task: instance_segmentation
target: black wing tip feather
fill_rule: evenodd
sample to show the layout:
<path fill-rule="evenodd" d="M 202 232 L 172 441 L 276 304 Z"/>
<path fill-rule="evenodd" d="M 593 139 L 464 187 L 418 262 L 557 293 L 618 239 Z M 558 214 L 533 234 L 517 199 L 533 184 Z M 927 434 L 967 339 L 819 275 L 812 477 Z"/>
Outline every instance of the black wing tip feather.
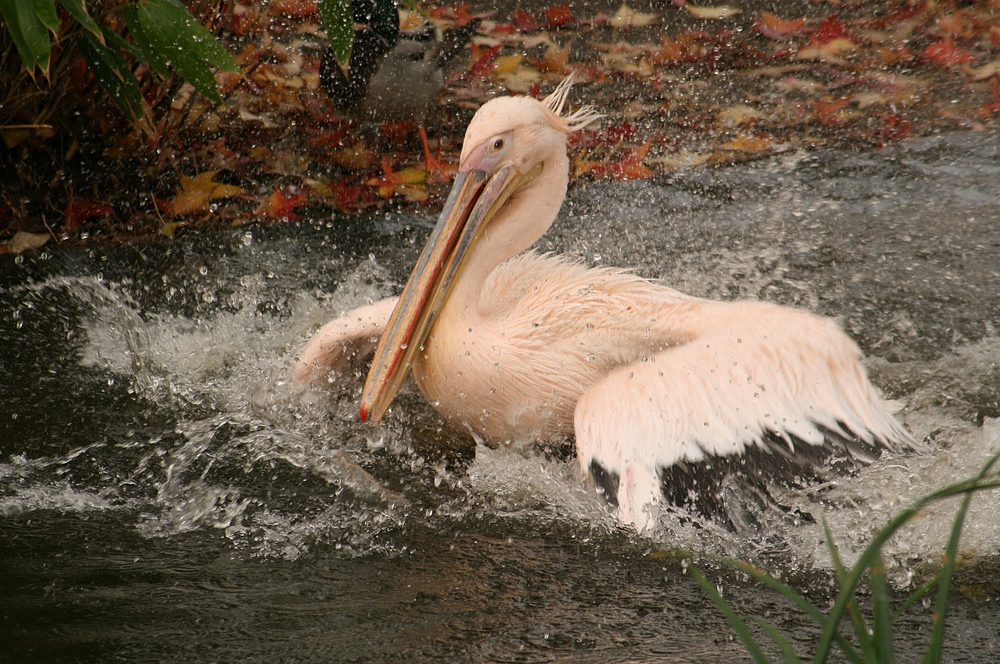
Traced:
<path fill-rule="evenodd" d="M 706 518 L 733 531 L 760 530 L 762 515 L 769 511 L 796 521 L 812 522 L 812 516 L 783 505 L 772 497 L 769 487 L 773 485 L 798 488 L 828 480 L 831 475 L 847 476 L 876 461 L 887 451 L 896 450 L 899 446 L 891 442 L 874 439 L 870 442 L 850 433 L 846 426 L 838 426 L 839 431 L 817 425 L 824 435 L 823 445 L 813 445 L 797 437 L 770 432 L 766 434 L 762 444 L 749 447 L 738 454 L 723 456 L 707 455 L 699 462 L 683 461 L 660 469 L 661 492 L 666 504 Z M 611 506 L 617 506 L 618 475 L 592 460 L 589 470 L 595 482 Z"/>

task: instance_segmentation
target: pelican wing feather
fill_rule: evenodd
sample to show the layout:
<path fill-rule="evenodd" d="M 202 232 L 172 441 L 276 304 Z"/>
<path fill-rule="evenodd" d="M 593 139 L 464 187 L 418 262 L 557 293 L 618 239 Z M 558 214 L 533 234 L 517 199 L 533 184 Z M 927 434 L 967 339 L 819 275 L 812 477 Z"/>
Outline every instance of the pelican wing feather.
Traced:
<path fill-rule="evenodd" d="M 364 373 L 392 311 L 396 305 L 399 297 L 391 297 L 352 310 L 326 324 L 315 333 L 300 354 L 299 360 L 290 376 L 292 382 L 298 384 L 326 385 L 344 387 L 352 385 L 352 381 L 344 380 L 351 375 Z"/>
<path fill-rule="evenodd" d="M 867 378 L 859 348 L 831 321 L 805 312 L 754 301 L 727 303 L 694 300 L 698 305 L 672 323 L 697 331 L 692 342 L 667 348 L 639 361 L 616 368 L 582 396 L 574 412 L 578 462 L 586 472 L 596 465 L 618 478 L 617 495 L 609 497 L 618 504 L 622 520 L 645 528 L 650 518 L 648 507 L 660 501 L 662 469 L 679 465 L 696 464 L 715 457 L 731 457 L 755 448 L 794 458 L 810 457 L 810 449 L 833 445 L 859 461 L 870 462 L 884 450 L 912 449 L 916 443 L 890 412 Z"/>

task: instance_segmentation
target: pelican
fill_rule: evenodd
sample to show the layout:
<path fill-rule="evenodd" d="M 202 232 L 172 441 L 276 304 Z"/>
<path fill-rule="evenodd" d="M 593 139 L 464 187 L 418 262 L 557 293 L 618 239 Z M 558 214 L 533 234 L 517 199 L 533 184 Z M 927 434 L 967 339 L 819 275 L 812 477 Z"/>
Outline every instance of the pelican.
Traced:
<path fill-rule="evenodd" d="M 618 520 L 642 531 L 654 526 L 657 504 L 685 489 L 667 486 L 677 470 L 760 453 L 789 469 L 821 461 L 834 451 L 866 463 L 886 450 L 903 451 L 916 445 L 868 380 L 860 350 L 835 323 L 808 312 L 760 301 L 717 302 L 693 297 L 618 269 L 585 267 L 569 260 L 529 250 L 557 218 L 568 185 L 567 137 L 601 117 L 590 107 L 562 114 L 571 83 L 567 78 L 543 101 L 525 97 L 497 97 L 481 107 L 466 130 L 458 174 L 438 222 L 400 296 L 355 309 L 321 328 L 305 347 L 291 375 L 294 382 L 309 385 L 342 380 L 350 364 L 374 354 L 360 401 L 360 419 L 378 424 L 411 369 L 419 390 L 443 417 L 494 444 L 574 438 L 581 476 L 591 478 L 617 511 Z"/>

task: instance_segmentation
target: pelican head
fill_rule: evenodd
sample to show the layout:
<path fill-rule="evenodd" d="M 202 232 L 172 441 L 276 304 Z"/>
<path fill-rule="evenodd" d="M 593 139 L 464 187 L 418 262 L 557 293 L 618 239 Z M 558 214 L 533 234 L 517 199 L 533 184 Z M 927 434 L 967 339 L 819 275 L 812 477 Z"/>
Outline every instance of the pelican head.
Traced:
<path fill-rule="evenodd" d="M 360 414 L 363 421 L 378 422 L 400 389 L 416 355 L 477 246 L 488 245 L 490 249 L 478 252 L 477 259 L 487 264 L 477 266 L 488 270 L 533 244 L 551 225 L 564 198 L 569 170 L 565 137 L 600 118 L 592 108 L 586 106 L 569 115 L 561 115 L 572 83 L 570 76 L 542 101 L 526 97 L 499 97 L 481 106 L 466 130 L 458 174 L 438 221 L 408 281 L 380 339 L 361 398 Z M 518 199 L 529 190 L 537 191 L 530 215 L 516 214 Z"/>

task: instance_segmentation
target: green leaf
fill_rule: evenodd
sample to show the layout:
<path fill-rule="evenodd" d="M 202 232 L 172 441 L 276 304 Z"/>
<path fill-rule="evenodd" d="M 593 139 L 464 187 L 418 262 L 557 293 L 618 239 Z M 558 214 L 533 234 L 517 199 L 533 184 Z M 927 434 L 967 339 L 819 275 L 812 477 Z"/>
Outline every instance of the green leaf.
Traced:
<path fill-rule="evenodd" d="M 722 597 L 714 585 L 707 580 L 695 566 L 690 566 L 690 572 L 692 576 L 726 618 L 730 625 L 743 642 L 749 653 L 756 664 L 767 664 L 768 660 L 742 620 L 728 603 Z"/>
<path fill-rule="evenodd" d="M 188 82 L 204 95 L 215 102 L 221 102 L 215 79 L 207 64 L 229 71 L 239 71 L 239 67 L 225 48 L 176 0 L 148 0 L 139 4 L 137 11 L 138 23 L 151 49 L 157 57 L 170 65 Z"/>
<path fill-rule="evenodd" d="M 873 638 L 877 656 L 877 661 L 887 663 L 894 662 L 893 641 L 893 622 L 889 591 L 885 571 L 884 559 L 879 551 L 870 569 L 872 589 L 873 629 Z"/>
<path fill-rule="evenodd" d="M 319 0 L 318 5 L 322 26 L 327 35 L 331 49 L 338 63 L 343 67 L 347 66 L 350 57 L 354 36 L 352 0 Z"/>
<path fill-rule="evenodd" d="M 42 24 L 54 36 L 58 36 L 59 28 L 59 21 L 57 12 L 55 6 L 54 0 L 21 0 L 23 4 L 30 5 L 38 19 Z"/>
<path fill-rule="evenodd" d="M 215 67 L 224 71 L 239 72 L 239 67 L 232 56 L 218 40 L 177 0 L 150 0 L 149 4 L 158 6 L 164 16 L 177 24 L 181 41 L 185 46 L 194 50 L 196 55 Z"/>
<path fill-rule="evenodd" d="M 894 517 L 890 522 L 877 533 L 861 555 L 841 589 L 830 612 L 830 616 L 841 616 L 847 604 L 851 601 L 864 570 L 872 564 L 875 556 L 892 536 L 901 528 L 919 514 L 925 506 L 953 496 L 1000 488 L 1000 480 L 993 476 L 986 479 L 992 468 L 1000 459 L 1000 453 L 991 458 L 975 478 L 951 485 L 923 497 L 913 505 Z M 825 661 L 835 636 L 837 625 L 833 620 L 826 624 L 813 660 L 819 662 Z"/>
<path fill-rule="evenodd" d="M 51 44 L 50 31 L 55 35 L 58 31 L 58 18 L 53 0 L 0 0 L 0 13 L 22 61 L 24 67 L 32 76 L 36 67 L 47 77 L 50 64 Z"/>
<path fill-rule="evenodd" d="M 858 574 L 855 581 L 851 585 L 848 600 L 842 607 L 840 611 L 831 611 L 827 618 L 828 624 L 839 625 L 844 609 L 849 614 L 859 643 L 866 662 L 877 662 L 877 655 L 873 641 L 869 633 L 859 606 L 855 591 L 860 574 Z M 847 592 L 845 588 L 848 581 L 848 576 L 846 572 L 836 544 L 828 525 L 824 519 L 823 523 L 825 538 L 840 588 L 842 593 Z M 861 563 L 857 563 L 851 572 L 863 571 L 864 567 L 857 567 Z"/>
<path fill-rule="evenodd" d="M 147 65 L 162 78 L 168 77 L 170 69 L 167 62 L 152 44 L 139 19 L 137 5 L 127 5 L 122 8 L 123 17 L 129 29 L 134 46 L 128 47 L 138 59 Z"/>
<path fill-rule="evenodd" d="M 925 664 L 937 664 L 940 660 L 943 647 L 946 612 L 952 576 L 957 561 L 958 547 L 962 529 L 973 494 L 968 492 L 963 498 L 956 516 L 945 552 L 945 562 L 941 571 L 938 589 L 938 596 L 933 616 L 933 625 L 931 643 L 924 659 Z M 988 470 L 989 464 L 980 476 L 981 478 Z M 995 456 L 990 465 L 996 460 Z"/>
<path fill-rule="evenodd" d="M 59 0 L 59 4 L 79 23 L 86 33 L 90 34 L 101 43 L 104 44 L 104 37 L 98 25 L 87 12 L 86 7 L 83 0 Z"/>
<path fill-rule="evenodd" d="M 940 572 L 933 576 L 908 596 L 906 600 L 898 607 L 894 613 L 894 619 L 898 618 L 906 613 L 910 607 L 936 587 L 940 580 Z"/>
<path fill-rule="evenodd" d="M 139 120 L 143 116 L 141 91 L 136 80 L 119 54 L 89 32 L 84 32 L 79 44 L 80 49 L 86 60 L 91 71 L 100 84 L 108 93 L 116 105 L 134 122 Z"/>
<path fill-rule="evenodd" d="M 723 558 L 712 558 L 716 561 L 727 565 L 737 570 L 744 572 L 759 582 L 777 592 L 794 606 L 813 619 L 819 627 L 824 628 L 829 618 L 802 596 L 789 586 L 749 563 Z M 861 664 L 864 660 L 843 636 L 837 632 L 833 635 L 844 655 L 852 662 Z"/>
<path fill-rule="evenodd" d="M 796 653 L 793 647 L 786 637 L 770 622 L 756 616 L 752 616 L 751 619 L 766 631 L 778 646 L 784 656 L 786 661 L 795 664 L 801 664 L 801 660 Z"/>
<path fill-rule="evenodd" d="M 833 606 L 825 615 L 790 587 L 748 563 L 712 556 L 706 557 L 744 572 L 776 591 L 816 621 L 822 630 L 813 659 L 817 664 L 828 661 L 832 645 L 836 643 L 851 662 L 893 662 L 892 625 L 895 617 L 891 611 L 890 599 L 881 550 L 886 543 L 897 531 L 914 518 L 929 504 L 957 496 L 964 497 L 953 524 L 941 572 L 914 592 L 904 603 L 895 615 L 900 615 L 937 585 L 938 592 L 931 643 L 924 660 L 924 664 L 937 664 L 941 658 L 945 629 L 945 618 L 951 580 L 956 563 L 961 532 L 972 495 L 979 491 L 1000 489 L 1000 476 L 991 469 L 1000 462 L 1000 452 L 987 462 L 976 477 L 945 487 L 925 496 L 896 516 L 876 534 L 850 570 L 845 569 L 837 547 L 826 523 L 824 527 L 826 541 L 836 573 L 839 590 Z M 755 661 L 764 661 L 759 647 L 740 618 L 696 568 L 692 567 L 692 575 L 724 615 L 747 647 Z M 869 635 L 865 629 L 857 599 L 858 584 L 866 571 L 870 571 L 872 583 L 872 611 L 874 619 L 874 635 Z M 771 636 L 789 662 L 798 659 L 790 643 L 771 623 L 755 618 L 756 622 Z M 845 612 L 850 613 L 863 649 L 863 657 L 846 641 L 839 628 Z"/>

